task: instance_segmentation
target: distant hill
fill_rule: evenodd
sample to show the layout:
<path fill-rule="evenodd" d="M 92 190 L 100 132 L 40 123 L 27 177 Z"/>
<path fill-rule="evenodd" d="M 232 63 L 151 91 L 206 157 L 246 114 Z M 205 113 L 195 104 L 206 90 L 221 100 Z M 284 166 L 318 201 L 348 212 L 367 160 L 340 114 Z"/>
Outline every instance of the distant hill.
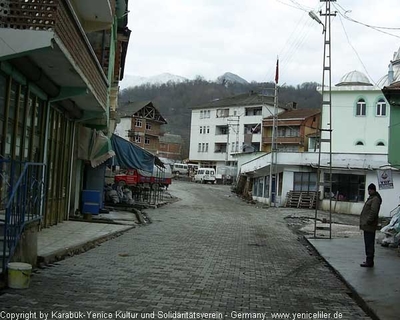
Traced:
<path fill-rule="evenodd" d="M 160 85 L 165 84 L 171 82 L 178 83 L 188 81 L 188 79 L 187 78 L 172 74 L 168 73 L 163 73 L 158 75 L 149 77 L 145 77 L 130 75 L 125 75 L 123 80 L 121 83 L 121 88 L 124 89 L 139 86 L 145 84 L 156 85 Z"/>
<path fill-rule="evenodd" d="M 194 80 L 188 80 L 179 83 L 171 82 L 156 85 L 147 83 L 140 86 L 126 89 L 121 91 L 119 101 L 120 107 L 129 101 L 135 101 L 152 100 L 169 124 L 165 126 L 164 130 L 171 133 L 181 135 L 185 144 L 184 149 L 186 158 L 188 156 L 190 136 L 191 107 L 206 103 L 216 99 L 220 99 L 237 94 L 249 92 L 250 90 L 273 94 L 274 83 L 259 83 L 255 82 L 249 83 L 230 82 L 220 83 L 205 80 L 199 77 Z M 298 108 L 317 108 L 321 106 L 321 95 L 316 91 L 317 83 L 304 83 L 295 87 L 291 86 L 287 86 L 280 88 L 279 95 L 279 104 L 284 105 L 293 101 L 297 102 Z"/>
<path fill-rule="evenodd" d="M 243 84 L 249 84 L 246 80 L 237 75 L 230 72 L 227 72 L 217 78 L 216 83 L 225 85 L 226 86 L 230 86 L 228 85 L 236 83 Z"/>

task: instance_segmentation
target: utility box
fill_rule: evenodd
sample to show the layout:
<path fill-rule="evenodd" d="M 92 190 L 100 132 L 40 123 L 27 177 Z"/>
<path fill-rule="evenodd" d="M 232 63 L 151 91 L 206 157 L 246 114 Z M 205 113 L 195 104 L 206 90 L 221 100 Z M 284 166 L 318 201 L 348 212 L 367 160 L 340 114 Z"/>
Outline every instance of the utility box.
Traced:
<path fill-rule="evenodd" d="M 83 190 L 82 193 L 82 213 L 85 214 L 99 214 L 99 213 L 101 206 L 101 192 L 97 190 Z"/>

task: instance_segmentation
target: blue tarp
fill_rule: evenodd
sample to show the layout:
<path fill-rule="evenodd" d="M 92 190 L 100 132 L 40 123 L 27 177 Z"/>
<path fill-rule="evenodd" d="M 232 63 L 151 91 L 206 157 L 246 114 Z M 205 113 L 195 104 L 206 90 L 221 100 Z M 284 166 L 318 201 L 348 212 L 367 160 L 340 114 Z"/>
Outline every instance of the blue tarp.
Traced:
<path fill-rule="evenodd" d="M 157 164 L 156 157 L 158 161 L 158 158 L 149 152 L 134 144 L 114 134 L 113 134 L 111 138 L 112 148 L 116 154 L 114 158 L 114 164 L 118 166 L 123 169 L 138 169 L 149 172 L 153 172 L 154 164 Z"/>

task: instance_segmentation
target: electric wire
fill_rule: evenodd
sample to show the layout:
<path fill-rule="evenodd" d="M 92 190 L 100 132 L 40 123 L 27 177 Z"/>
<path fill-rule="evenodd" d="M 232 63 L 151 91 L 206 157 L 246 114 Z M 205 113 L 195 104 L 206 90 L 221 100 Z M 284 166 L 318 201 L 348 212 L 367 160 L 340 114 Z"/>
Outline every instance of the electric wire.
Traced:
<path fill-rule="evenodd" d="M 369 28 L 381 33 L 400 39 L 400 36 L 386 31 L 380 29 L 387 29 L 390 27 L 379 27 L 370 25 L 356 20 L 347 16 L 346 13 L 350 11 L 348 10 L 344 12 L 344 13 L 340 11 L 338 7 L 334 4 L 333 5 L 338 11 L 339 15 L 347 20 L 348 20 L 355 23 Z M 391 29 L 394 30 L 400 30 L 400 28 L 394 28 L 396 29 Z M 344 10 L 342 6 L 341 8 Z"/>
<path fill-rule="evenodd" d="M 314 22 L 309 18 L 308 14 L 311 10 L 306 7 L 301 5 L 295 1 L 290 0 L 295 6 L 283 2 L 279 0 L 276 1 L 295 8 L 307 13 L 302 15 L 298 22 L 296 26 L 292 31 L 289 37 L 282 48 L 279 53 L 279 71 L 282 75 L 285 72 L 295 56 L 295 53 L 300 50 L 307 38 L 311 30 L 311 26 Z M 271 64 L 266 74 L 266 79 L 272 79 L 275 71 L 275 64 Z M 323 4 L 318 4 L 314 10 L 319 10 L 322 8 Z"/>
<path fill-rule="evenodd" d="M 351 41 L 348 34 L 343 22 L 342 18 L 339 14 L 340 21 L 344 32 L 348 43 L 349 45 L 352 49 L 357 57 L 359 61 L 363 67 L 364 71 L 365 71 L 369 78 L 374 84 L 374 85 L 378 87 L 377 83 L 375 82 L 371 76 L 368 71 L 359 54 L 351 42 Z"/>
<path fill-rule="evenodd" d="M 336 7 L 338 6 L 344 11 L 343 16 L 346 19 L 353 22 L 366 26 L 372 28 L 380 29 L 393 30 L 400 30 L 400 27 L 396 27 L 376 26 L 365 23 L 352 18 L 348 16 L 347 15 L 348 12 L 351 12 L 351 10 L 347 10 L 342 6 L 338 3 L 332 3 L 339 12 L 340 13 L 339 9 Z"/>

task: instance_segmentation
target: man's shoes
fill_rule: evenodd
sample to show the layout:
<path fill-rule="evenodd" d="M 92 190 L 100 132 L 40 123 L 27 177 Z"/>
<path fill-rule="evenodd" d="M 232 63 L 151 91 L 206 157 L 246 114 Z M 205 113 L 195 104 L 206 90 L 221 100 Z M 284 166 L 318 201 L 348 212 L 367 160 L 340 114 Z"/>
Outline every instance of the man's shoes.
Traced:
<path fill-rule="evenodd" d="M 372 262 L 364 262 L 359 265 L 362 267 L 370 268 L 374 267 L 374 263 Z"/>

